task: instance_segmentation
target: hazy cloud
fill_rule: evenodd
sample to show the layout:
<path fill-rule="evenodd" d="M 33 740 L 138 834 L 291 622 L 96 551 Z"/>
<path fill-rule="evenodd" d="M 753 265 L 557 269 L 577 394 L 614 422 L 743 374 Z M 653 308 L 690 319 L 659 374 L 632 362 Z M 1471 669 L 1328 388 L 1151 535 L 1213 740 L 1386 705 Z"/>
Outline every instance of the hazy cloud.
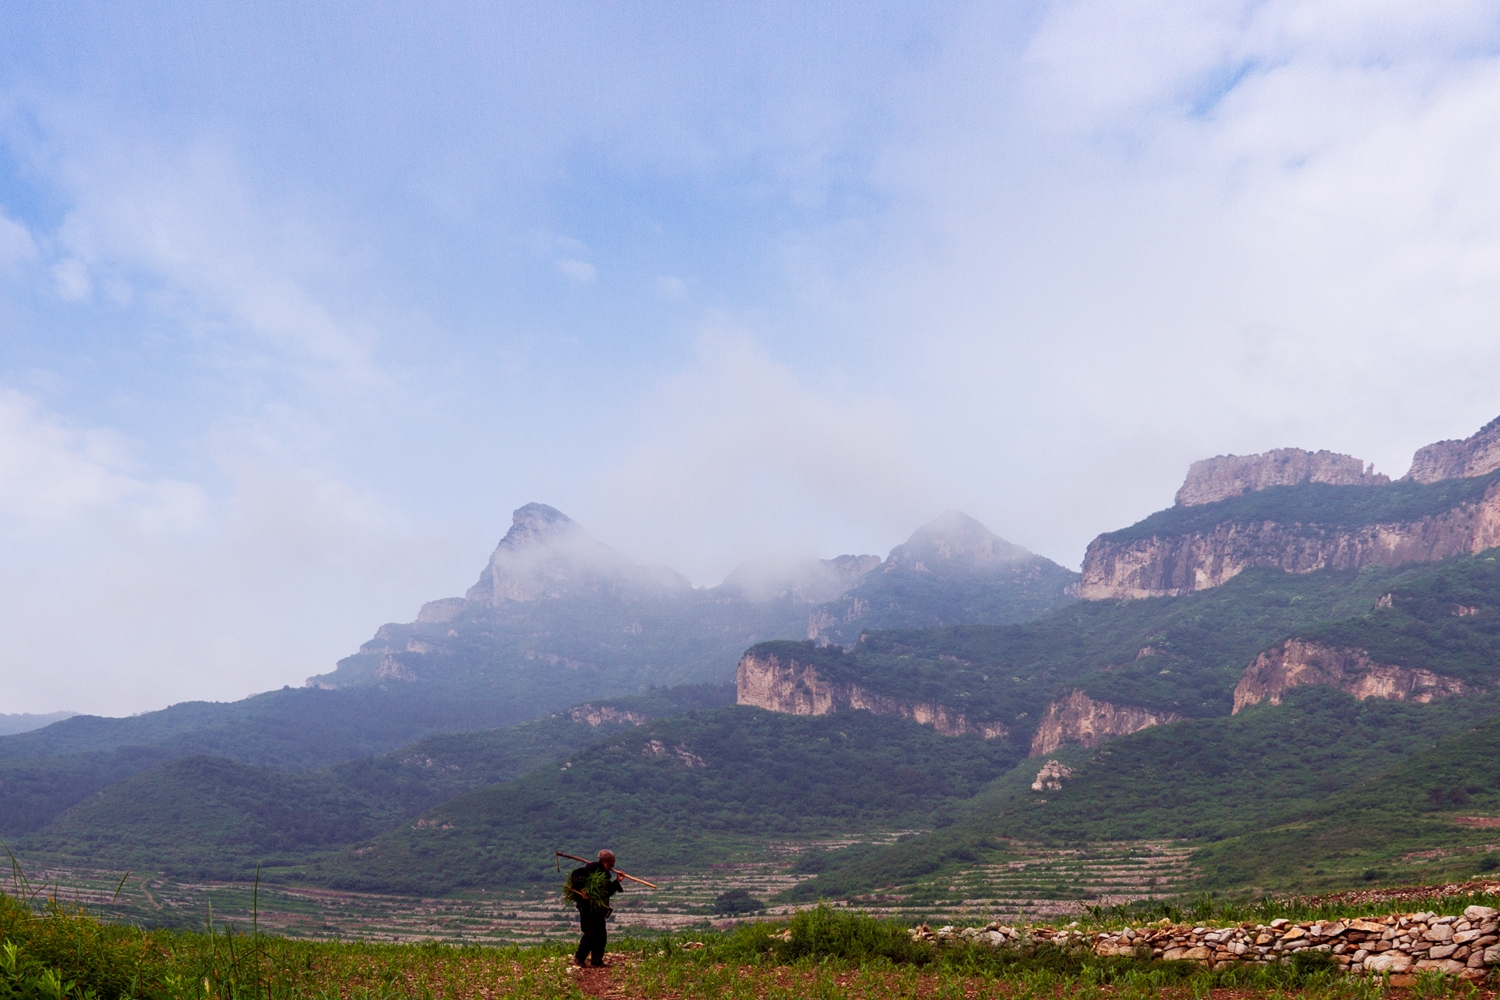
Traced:
<path fill-rule="evenodd" d="M 606 470 L 599 483 L 601 530 L 630 540 L 634 550 L 671 565 L 701 585 L 715 585 L 740 561 L 770 553 L 802 555 L 889 548 L 894 531 L 899 541 L 927 511 L 923 499 L 931 491 L 925 472 L 913 458 L 909 420 L 892 401 L 846 387 L 809 385 L 788 366 L 770 359 L 746 335 L 720 330 L 703 336 L 694 362 L 647 397 L 634 432 L 635 442 Z"/>
<path fill-rule="evenodd" d="M 189 694 L 225 697 L 326 670 L 387 618 L 410 618 L 422 600 L 463 592 L 520 503 L 551 501 L 632 559 L 667 563 L 708 584 L 749 556 L 884 552 L 946 507 L 961 508 L 1010 540 L 1075 565 L 1088 539 L 1168 503 L 1191 459 L 1288 445 L 1349 451 L 1399 475 L 1417 445 L 1467 434 L 1500 411 L 1493 316 L 1500 314 L 1500 14 L 1484 2 L 1076 2 L 724 9 L 637 3 L 578 14 L 544 6 L 441 7 L 441 16 L 320 6 L 287 18 L 102 8 L 65 22 L 18 6 L 0 43 L 0 258 L 1 385 L 47 371 L 45 398 L 0 394 L 0 593 L 7 709 L 143 708 Z"/>
<path fill-rule="evenodd" d="M 597 269 L 591 264 L 577 260 L 563 258 L 556 262 L 559 273 L 574 283 L 585 284 L 593 282 L 597 276 Z"/>
<path fill-rule="evenodd" d="M 35 260 L 38 255 L 38 250 L 28 228 L 0 212 L 0 268 L 8 267 L 16 264 Z"/>

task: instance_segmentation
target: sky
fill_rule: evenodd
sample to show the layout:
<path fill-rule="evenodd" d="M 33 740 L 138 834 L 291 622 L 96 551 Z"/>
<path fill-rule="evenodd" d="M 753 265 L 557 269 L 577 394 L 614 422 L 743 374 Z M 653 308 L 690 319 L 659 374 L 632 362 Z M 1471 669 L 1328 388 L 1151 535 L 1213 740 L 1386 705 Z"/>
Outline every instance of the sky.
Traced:
<path fill-rule="evenodd" d="M 1421 444 L 1468 435 L 1500 411 L 1500 9 L 1481 1 L 959 3 L 28 4 L 5 8 L 0 53 L 0 712 L 74 710 L 115 715 L 299 684 L 427 600 L 463 593 L 522 503 L 552 503 L 620 552 L 712 586 L 745 558 L 885 552 L 945 509 L 963 509 L 1008 539 L 1076 568 L 1090 539 L 1168 505 L 1191 460 L 1291 446 L 1352 453 L 1399 477 Z"/>

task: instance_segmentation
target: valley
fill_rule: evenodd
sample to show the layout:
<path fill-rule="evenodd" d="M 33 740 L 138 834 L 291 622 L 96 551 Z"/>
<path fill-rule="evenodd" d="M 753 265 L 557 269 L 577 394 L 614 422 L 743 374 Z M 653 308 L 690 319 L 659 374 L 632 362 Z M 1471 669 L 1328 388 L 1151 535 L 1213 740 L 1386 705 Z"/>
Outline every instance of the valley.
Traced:
<path fill-rule="evenodd" d="M 630 564 L 550 506 L 527 505 L 467 596 L 429 602 L 412 623 L 383 625 L 368 644 L 307 685 L 224 705 L 189 704 L 121 721 L 78 716 L 0 740 L 0 829 L 22 866 L 68 896 L 134 921 L 187 926 L 207 911 L 243 923 L 248 906 L 280 934 L 389 940 L 534 941 L 575 933 L 556 891 L 552 851 L 607 844 L 662 887 L 621 901 L 618 926 L 646 935 L 790 915 L 825 901 L 906 922 L 1051 919 L 1152 905 L 1202 892 L 1231 900 L 1481 876 L 1500 867 L 1500 553 L 1489 533 L 1494 471 L 1483 462 L 1413 464 L 1422 473 L 1390 482 L 1347 456 L 1286 450 L 1195 465 L 1175 507 L 1095 541 L 1078 576 L 1005 541 L 956 511 L 921 528 L 888 555 L 744 566 L 717 588 L 694 589 L 669 571 Z M 1494 423 L 1463 445 L 1464 454 L 1489 455 Z M 117 899 L 99 895 L 131 870 Z"/>

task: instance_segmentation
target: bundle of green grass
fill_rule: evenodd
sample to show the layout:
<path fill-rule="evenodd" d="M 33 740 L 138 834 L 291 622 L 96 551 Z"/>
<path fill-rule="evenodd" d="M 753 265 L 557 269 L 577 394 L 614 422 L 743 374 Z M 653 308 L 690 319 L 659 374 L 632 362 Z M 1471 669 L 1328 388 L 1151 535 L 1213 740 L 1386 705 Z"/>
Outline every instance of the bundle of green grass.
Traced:
<path fill-rule="evenodd" d="M 596 907 L 606 911 L 612 910 L 607 889 L 609 876 L 605 870 L 599 870 L 585 876 L 581 890 L 572 886 L 571 875 L 564 883 L 562 891 L 562 899 L 565 904 L 572 905 L 579 903 L 582 899 L 586 899 Z"/>

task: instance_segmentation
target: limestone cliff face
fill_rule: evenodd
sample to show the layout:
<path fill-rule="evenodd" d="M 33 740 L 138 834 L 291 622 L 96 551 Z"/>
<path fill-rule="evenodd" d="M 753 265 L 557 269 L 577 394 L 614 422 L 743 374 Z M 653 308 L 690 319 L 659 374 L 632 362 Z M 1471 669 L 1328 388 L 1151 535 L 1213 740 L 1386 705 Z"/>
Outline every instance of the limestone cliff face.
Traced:
<path fill-rule="evenodd" d="M 1443 441 L 1425 446 L 1414 454 L 1412 465 L 1406 477 L 1421 483 L 1429 483 L 1446 479 L 1475 477 L 1487 474 L 1500 467 L 1500 418 L 1496 418 L 1467 439 Z"/>
<path fill-rule="evenodd" d="M 1500 485 L 1498 481 L 1476 502 L 1463 502 L 1446 511 L 1410 522 L 1344 528 L 1270 522 L 1246 524 L 1223 523 L 1201 532 L 1116 543 L 1103 536 L 1091 542 L 1084 559 L 1079 594 L 1082 599 L 1134 598 L 1181 595 L 1218 586 L 1250 567 L 1269 566 L 1297 574 L 1324 569 L 1356 570 L 1368 566 L 1396 566 L 1476 553 L 1500 544 Z"/>
<path fill-rule="evenodd" d="M 1093 747 L 1112 737 L 1127 735 L 1152 726 L 1178 721 L 1181 717 L 1173 713 L 1163 713 L 1137 706 L 1123 706 L 1092 699 L 1081 691 L 1076 691 L 1050 704 L 1033 738 L 1030 753 L 1035 756 L 1051 753 L 1064 744 L 1080 744 L 1087 747 Z"/>
<path fill-rule="evenodd" d="M 903 699 L 868 691 L 858 684 L 831 682 L 819 676 L 815 666 L 797 660 L 751 651 L 742 658 L 737 669 L 737 703 L 792 715 L 824 715 L 840 711 L 864 709 L 877 715 L 898 717 L 933 726 L 942 735 L 956 736 L 974 733 L 988 739 L 1005 735 L 1006 728 L 997 722 L 970 720 L 961 712 L 946 706 Z"/>
<path fill-rule="evenodd" d="M 1337 688 L 1361 700 L 1368 698 L 1425 703 L 1472 691 L 1472 687 L 1455 678 L 1440 675 L 1424 669 L 1373 663 L 1366 650 L 1334 647 L 1293 639 L 1281 643 L 1257 657 L 1246 669 L 1235 690 L 1233 713 L 1267 700 L 1272 705 L 1280 704 L 1286 691 L 1297 686 L 1319 685 Z"/>
<path fill-rule="evenodd" d="M 1389 477 L 1375 473 L 1361 459 L 1324 450 L 1316 452 L 1287 448 L 1249 456 L 1226 455 L 1194 462 L 1175 498 L 1177 505 L 1188 506 L 1206 504 L 1277 486 L 1288 486 L 1308 482 L 1326 483 L 1333 485 L 1375 485 L 1390 482 Z"/>

